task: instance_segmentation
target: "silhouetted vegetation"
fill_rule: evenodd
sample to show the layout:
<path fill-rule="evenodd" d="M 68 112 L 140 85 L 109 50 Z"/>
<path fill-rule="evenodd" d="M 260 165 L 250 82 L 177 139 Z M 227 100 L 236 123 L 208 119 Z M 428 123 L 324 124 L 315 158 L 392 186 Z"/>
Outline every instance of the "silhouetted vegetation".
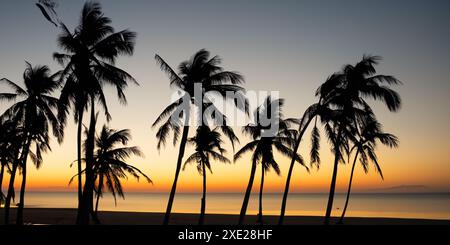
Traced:
<path fill-rule="evenodd" d="M 271 97 L 267 97 L 263 105 L 260 105 L 254 112 L 255 118 L 255 122 L 244 127 L 242 132 L 251 137 L 252 141 L 247 144 L 243 147 L 235 154 L 234 159 L 236 160 L 242 157 L 242 155 L 248 152 L 252 152 L 251 173 L 244 198 L 240 214 L 239 223 L 243 225 L 250 196 L 256 171 L 257 165 L 260 164 L 261 168 L 261 176 L 259 198 L 259 205 L 258 222 L 263 223 L 263 215 L 262 202 L 264 181 L 264 177 L 267 171 L 273 169 L 279 176 L 281 172 L 278 164 L 274 156 L 274 151 L 277 151 L 283 155 L 294 159 L 302 165 L 304 165 L 303 159 L 296 153 L 291 150 L 293 144 L 296 137 L 297 132 L 289 127 L 294 123 L 299 123 L 294 119 L 283 119 L 282 110 L 284 103 L 282 99 L 273 100 Z M 261 125 L 260 118 L 268 114 L 277 125 Z M 270 135 L 264 135 L 264 131 L 272 127 L 277 131 Z"/>
<path fill-rule="evenodd" d="M 24 214 L 28 161 L 32 161 L 36 168 L 42 167 L 44 153 L 51 151 L 50 143 L 52 134 L 60 144 L 63 140 L 67 118 L 71 113 L 77 126 L 77 172 L 69 182 L 76 181 L 78 195 L 77 224 L 99 223 L 98 214 L 100 199 L 107 189 L 116 200 L 117 196 L 125 198 L 121 180 L 131 176 L 152 183 L 149 177 L 137 168 L 127 163 L 129 156 L 144 156 L 137 146 L 126 146 L 132 137 L 128 129 L 114 130 L 105 125 L 100 132 L 95 132 L 98 115 L 96 105 L 100 105 L 107 123 L 112 120 L 104 92 L 105 84 L 116 89 L 119 102 L 126 104 L 125 90 L 129 84 L 139 85 L 132 75 L 116 66 L 115 61 L 122 55 L 133 55 L 137 33 L 127 30 L 115 31 L 109 18 L 105 16 L 99 3 L 89 1 L 84 4 L 79 23 L 73 30 L 69 30 L 56 13 L 54 3 L 40 0 L 36 5 L 47 20 L 61 30 L 57 41 L 62 53 L 54 53 L 53 57 L 63 69 L 53 74 L 47 66 L 33 66 L 27 62 L 23 77 L 23 85 L 2 77 L 0 81 L 12 91 L 0 93 L 0 100 L 9 106 L 0 117 L 0 206 L 4 204 L 4 224 L 11 223 L 10 210 L 15 200 L 14 182 L 21 176 L 16 222 L 19 226 L 24 223 Z M 399 141 L 395 135 L 384 132 L 368 100 L 380 101 L 392 112 L 397 112 L 401 105 L 400 95 L 391 87 L 402 83 L 394 77 L 377 74 L 375 67 L 382 58 L 376 56 L 364 56 L 356 65 L 347 65 L 324 81 L 316 91 L 317 102 L 309 106 L 299 118 L 285 119 L 282 112 L 285 102 L 282 98 L 268 98 L 252 112 L 254 122 L 242 127 L 242 134 L 251 139 L 234 154 L 234 161 L 241 159 L 247 153 L 251 153 L 250 174 L 242 204 L 238 224 L 244 223 L 257 169 L 261 169 L 258 222 L 263 224 L 263 197 L 265 176 L 271 169 L 279 176 L 281 172 L 275 153 L 290 159 L 280 211 L 279 224 L 283 224 L 291 180 L 296 161 L 309 172 L 310 168 L 317 168 L 321 165 L 320 152 L 321 133 L 327 137 L 334 157 L 333 169 L 324 224 L 329 225 L 332 212 L 339 164 L 349 162 L 353 158 L 345 205 L 339 223 L 343 222 L 350 198 L 355 167 L 358 160 L 367 174 L 371 162 L 377 173 L 383 178 L 376 151 L 377 143 L 393 148 L 398 147 Z M 160 69 L 169 77 L 169 85 L 181 92 L 181 96 L 166 107 L 151 126 L 157 127 L 156 138 L 158 151 L 165 147 L 170 137 L 174 146 L 179 146 L 174 178 L 169 195 L 163 224 L 169 224 L 180 172 L 189 164 L 195 164 L 202 177 L 202 193 L 199 224 L 204 224 L 206 211 L 207 171 L 212 172 L 212 162 L 230 163 L 222 138 L 226 137 L 230 142 L 234 152 L 235 144 L 240 143 L 227 118 L 206 95 L 213 93 L 222 99 L 228 99 L 227 92 L 234 92 L 234 106 L 250 117 L 249 104 L 245 95 L 244 78 L 239 72 L 225 70 L 221 65 L 222 61 L 219 56 L 211 56 L 207 50 L 201 49 L 189 59 L 180 63 L 176 71 L 157 53 L 155 59 Z M 311 132 L 310 164 L 306 164 L 298 152 L 302 141 L 309 128 Z M 196 149 L 191 155 L 185 158 L 184 154 L 188 143 Z M 9 175 L 6 195 L 1 188 L 4 180 Z M 83 140 L 83 123 L 86 119 L 87 112 L 88 122 Z M 272 119 L 269 125 L 260 122 L 262 117 Z M 194 95 L 199 84 L 201 99 Z M 214 113 L 206 115 L 206 108 L 214 108 Z"/>
<path fill-rule="evenodd" d="M 240 86 L 244 81 L 243 77 L 236 72 L 226 71 L 220 66 L 221 60 L 218 55 L 211 58 L 208 51 L 202 49 L 192 56 L 190 60 L 180 63 L 178 74 L 158 55 L 154 56 L 160 67 L 168 76 L 170 80 L 170 85 L 184 92 L 181 98 L 180 98 L 165 108 L 161 114 L 152 125 L 154 127 L 161 124 L 156 135 L 158 142 L 158 149 L 164 146 L 171 132 L 173 132 L 173 144 L 177 144 L 182 126 L 183 130 L 181 137 L 175 175 L 170 194 L 163 224 L 167 225 L 169 221 L 178 181 L 190 128 L 189 123 L 193 117 L 191 107 L 201 105 L 215 106 L 204 96 L 209 92 L 216 92 L 225 98 L 227 92 L 235 92 L 243 102 L 247 100 L 244 97 L 244 88 Z M 220 128 L 233 142 L 237 140 L 232 130 L 224 124 Z M 194 92 L 196 84 L 201 84 L 201 90 L 203 101 L 196 101 Z M 199 114 L 197 118 L 201 124 L 203 120 L 203 111 L 199 109 Z M 235 101 L 236 106 L 240 109 L 244 109 L 241 104 Z M 183 106 L 183 100 L 189 102 L 189 106 Z M 222 114 L 222 118 L 226 121 L 226 117 Z"/>
<path fill-rule="evenodd" d="M 61 142 L 63 137 L 62 127 L 55 114 L 58 103 L 58 99 L 51 96 L 51 93 L 59 86 L 58 81 L 54 78 L 60 74 L 51 75 L 48 66 L 38 66 L 34 67 L 27 62 L 27 67 L 24 72 L 23 76 L 25 88 L 5 78 L 0 80 L 14 90 L 14 93 L 0 93 L 0 98 L 3 100 L 13 101 L 20 100 L 7 109 L 1 116 L 1 121 L 10 120 L 13 124 L 13 132 L 10 138 L 6 140 L 17 144 L 13 150 L 10 144 L 10 153 L 14 151 L 13 155 L 5 156 L 5 164 L 7 159 L 12 160 L 12 167 L 8 191 L 5 202 L 5 224 L 9 224 L 9 211 L 12 199 L 14 195 L 14 181 L 18 168 L 22 175 L 22 180 L 20 190 L 20 196 L 17 213 L 17 224 L 23 224 L 23 211 L 25 199 L 25 195 L 27 172 L 27 161 L 29 156 L 38 169 L 41 165 L 43 160 L 42 153 L 50 150 L 49 139 L 49 132 L 50 126 L 55 137 Z M 35 153 L 30 150 L 35 148 Z"/>

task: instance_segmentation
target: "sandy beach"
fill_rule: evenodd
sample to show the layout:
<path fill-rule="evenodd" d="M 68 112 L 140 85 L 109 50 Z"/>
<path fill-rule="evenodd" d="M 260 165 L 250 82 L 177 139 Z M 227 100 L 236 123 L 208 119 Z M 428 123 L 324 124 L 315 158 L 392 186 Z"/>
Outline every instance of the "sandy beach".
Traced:
<path fill-rule="evenodd" d="M 107 225 L 161 225 L 163 218 L 163 213 L 127 212 L 102 211 L 98 214 L 102 224 Z M 76 209 L 63 209 L 29 208 L 24 211 L 25 223 L 30 224 L 70 225 L 75 223 Z M 450 220 L 411 219 L 395 218 L 378 218 L 356 217 L 349 217 L 345 219 L 345 225 L 450 225 Z M 207 214 L 205 222 L 208 225 L 237 225 L 238 215 L 212 214 Z M 321 225 L 324 218 L 317 216 L 287 216 L 285 219 L 285 225 Z M 173 213 L 171 220 L 171 224 L 176 225 L 195 225 L 198 221 L 198 214 L 191 214 Z M 268 216 L 264 217 L 265 224 L 272 225 L 277 224 L 278 216 Z M 249 215 L 246 220 L 246 224 L 253 225 L 257 224 L 255 215 Z M 11 217 L 15 217 L 15 209 L 12 209 Z M 3 220 L 3 209 L 0 213 L 0 220 Z M 336 218 L 331 222 L 336 224 Z"/>

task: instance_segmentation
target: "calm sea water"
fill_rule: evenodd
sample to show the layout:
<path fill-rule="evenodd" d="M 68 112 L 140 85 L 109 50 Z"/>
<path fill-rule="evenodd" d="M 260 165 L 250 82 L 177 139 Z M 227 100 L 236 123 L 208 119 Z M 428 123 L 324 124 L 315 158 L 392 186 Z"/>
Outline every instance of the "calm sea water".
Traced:
<path fill-rule="evenodd" d="M 371 217 L 429 218 L 434 219 L 450 219 L 450 193 L 433 194 L 429 193 L 417 194 L 360 194 L 356 193 L 352 195 L 347 213 L 348 216 Z M 164 212 L 167 200 L 169 194 L 149 193 L 126 193 L 126 200 L 118 199 L 115 206 L 114 199 L 107 193 L 100 202 L 100 209 L 110 211 L 158 212 Z M 324 194 L 290 194 L 288 201 L 287 215 L 323 215 L 325 210 L 328 196 Z M 30 192 L 26 194 L 26 207 L 35 208 L 76 208 L 76 193 Z M 237 194 L 209 193 L 207 197 L 207 213 L 238 214 L 242 203 L 243 194 Z M 200 208 L 200 194 L 191 194 L 181 193 L 176 195 L 173 211 L 181 213 L 198 213 Z M 265 194 L 263 198 L 264 214 L 278 215 L 282 198 L 281 194 Z M 336 194 L 333 215 L 340 215 L 345 201 L 345 194 Z M 248 210 L 248 214 L 256 214 L 258 209 L 258 195 L 252 195 Z"/>

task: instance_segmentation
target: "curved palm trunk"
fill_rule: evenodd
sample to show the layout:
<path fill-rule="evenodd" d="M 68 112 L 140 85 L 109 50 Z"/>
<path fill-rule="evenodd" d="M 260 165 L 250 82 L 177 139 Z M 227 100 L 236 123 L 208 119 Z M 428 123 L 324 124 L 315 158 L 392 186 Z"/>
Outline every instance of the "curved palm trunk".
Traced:
<path fill-rule="evenodd" d="M 343 220 L 345 216 L 346 211 L 348 206 L 349 199 L 351 191 L 353 176 L 358 154 L 359 154 L 359 151 L 357 151 L 354 159 L 351 171 L 351 173 L 348 188 L 347 193 L 346 200 L 342 214 L 339 221 L 338 220 L 338 224 L 343 224 Z"/>
<path fill-rule="evenodd" d="M 189 111 L 186 111 L 186 113 L 185 124 L 184 124 L 182 137 L 180 143 L 178 156 L 175 174 L 174 180 L 171 189 L 166 210 L 165 217 L 164 215 L 163 225 L 168 225 L 170 220 L 170 216 L 173 204 L 177 186 L 177 184 L 179 176 L 181 170 L 182 162 L 184 156 L 189 130 L 189 126 L 185 125 L 189 125 L 190 115 Z"/>
<path fill-rule="evenodd" d="M 81 219 L 83 211 L 82 198 L 83 200 L 82 191 L 82 178 L 81 174 L 82 170 L 82 161 L 81 163 L 82 155 L 82 151 L 81 147 L 82 143 L 82 122 L 84 110 L 80 109 L 78 113 L 79 117 L 78 119 L 77 132 L 77 162 L 78 184 L 77 188 L 78 192 L 78 199 L 77 220 L 77 224 L 81 224 Z"/>
<path fill-rule="evenodd" d="M 199 225 L 203 225 L 204 223 L 205 214 L 206 206 L 206 175 L 205 160 L 202 160 L 202 164 L 203 180 L 203 187 L 201 203 L 201 208 L 200 212 Z"/>
<path fill-rule="evenodd" d="M 23 159 L 22 172 L 22 180 L 20 192 L 20 196 L 19 203 L 17 211 L 16 225 L 23 225 L 23 219 L 24 199 L 26 185 L 27 171 L 27 162 L 28 148 L 24 150 L 26 151 L 25 158 Z"/>
<path fill-rule="evenodd" d="M 335 157 L 333 170 L 331 183 L 330 186 L 329 197 L 327 205 L 326 214 L 325 213 L 324 224 L 329 226 L 330 222 L 331 214 L 333 206 L 335 191 L 337 176 L 339 160 L 339 155 L 335 152 Z M 339 151 L 339 147 L 340 143 L 338 142 L 337 142 L 335 146 L 335 151 Z M 339 140 L 341 136 L 341 131 L 339 130 L 338 134 L 337 141 L 340 141 Z"/>
<path fill-rule="evenodd" d="M 289 168 L 286 181 L 285 188 L 283 195 L 280 214 L 278 224 L 281 225 L 283 224 L 286 208 L 287 202 L 287 198 L 289 193 L 290 183 L 295 163 L 295 159 L 296 158 L 292 157 Z M 313 117 L 310 117 L 302 130 L 302 123 L 304 122 L 301 122 L 299 128 L 300 133 L 295 143 L 294 148 L 293 150 L 294 154 L 298 151 L 299 146 L 303 136 L 307 128 L 311 121 L 312 121 Z"/>
<path fill-rule="evenodd" d="M 261 179 L 260 187 L 259 198 L 259 210 L 257 222 L 260 222 L 258 223 L 263 224 L 263 190 L 265 174 L 264 166 L 265 165 L 261 164 L 261 170 L 262 168 L 261 174 L 262 172 Z"/>
<path fill-rule="evenodd" d="M 256 163 L 254 160 L 252 164 L 251 172 L 249 180 L 245 194 L 243 202 L 240 213 L 239 222 L 238 224 L 241 225 L 245 222 L 244 221 L 247 209 L 250 196 L 252 189 L 253 184 L 256 170 Z"/>
<path fill-rule="evenodd" d="M 4 212 L 4 224 L 7 225 L 9 224 L 9 218 L 10 210 L 11 200 L 14 194 L 14 184 L 15 178 L 17 171 L 18 167 L 17 163 L 13 164 L 13 165 L 10 177 L 8 189 L 7 194 L 5 201 Z"/>
<path fill-rule="evenodd" d="M 22 150 L 22 154 L 20 154 L 18 148 L 15 153 L 15 158 L 13 162 L 12 170 L 11 171 L 8 189 L 7 196 L 5 201 L 4 212 L 4 224 L 8 226 L 10 219 L 10 209 L 12 197 L 13 197 L 15 193 L 14 186 L 15 178 L 16 176 L 19 163 L 23 156 L 23 152 Z"/>
<path fill-rule="evenodd" d="M 12 169 L 9 184 L 7 194 L 7 196 L 5 200 L 4 213 L 4 224 L 7 225 L 9 224 L 9 216 L 10 210 L 11 200 L 14 194 L 14 184 L 15 178 L 17 171 L 18 166 L 17 163 L 14 163 Z"/>

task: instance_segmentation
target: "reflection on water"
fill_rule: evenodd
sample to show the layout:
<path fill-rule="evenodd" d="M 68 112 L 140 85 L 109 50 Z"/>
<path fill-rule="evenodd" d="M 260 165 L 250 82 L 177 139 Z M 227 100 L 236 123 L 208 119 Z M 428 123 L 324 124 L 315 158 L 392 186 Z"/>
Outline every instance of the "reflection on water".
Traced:
<path fill-rule="evenodd" d="M 347 216 L 372 217 L 390 217 L 444 219 L 450 219 L 450 193 L 433 194 L 424 193 L 420 194 L 352 194 L 347 212 Z M 126 200 L 118 199 L 117 206 L 114 205 L 114 200 L 108 193 L 100 202 L 100 209 L 111 211 L 158 212 L 164 212 L 168 194 L 152 193 L 126 193 Z M 325 210 L 328 196 L 324 194 L 291 194 L 288 200 L 287 215 L 323 215 Z M 29 192 L 26 196 L 26 207 L 54 208 L 76 208 L 77 193 L 72 193 Z M 207 197 L 207 213 L 238 214 L 242 203 L 243 194 L 237 194 L 209 193 Z M 200 200 L 201 194 L 191 194 L 181 193 L 176 195 L 173 212 L 186 213 L 198 213 L 200 208 Z M 278 215 L 281 203 L 281 194 L 265 194 L 263 198 L 264 214 Z M 345 199 L 345 194 L 336 194 L 333 215 L 340 215 Z M 258 197 L 256 193 L 251 198 L 248 210 L 248 214 L 256 214 L 258 209 Z"/>

